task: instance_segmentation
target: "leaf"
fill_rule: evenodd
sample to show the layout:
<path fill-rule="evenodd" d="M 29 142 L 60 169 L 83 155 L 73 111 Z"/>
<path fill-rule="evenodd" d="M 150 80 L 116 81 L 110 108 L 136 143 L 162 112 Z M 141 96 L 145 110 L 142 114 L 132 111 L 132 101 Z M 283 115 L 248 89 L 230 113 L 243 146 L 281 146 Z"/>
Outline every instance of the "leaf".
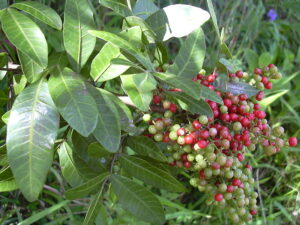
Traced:
<path fill-rule="evenodd" d="M 227 79 L 228 79 L 226 74 L 224 77 L 222 74 L 221 76 L 219 76 L 217 80 L 214 84 L 214 87 L 219 90 L 222 91 L 226 92 L 230 92 L 235 95 L 245 94 L 249 97 L 255 96 L 259 91 L 259 90 L 252 86 L 246 83 L 242 82 L 228 82 Z"/>
<path fill-rule="evenodd" d="M 173 65 L 168 68 L 167 73 L 171 73 L 176 75 L 182 77 L 190 78 L 191 79 L 197 75 L 202 68 L 203 63 L 205 56 L 205 48 L 206 50 L 205 41 L 205 37 L 203 32 L 201 28 L 199 28 L 189 35 L 181 47 L 176 57 Z"/>
<path fill-rule="evenodd" d="M 160 161 L 167 161 L 167 158 L 157 146 L 153 140 L 147 137 L 143 136 L 135 136 L 133 137 L 129 137 L 127 140 L 127 145 L 139 155 L 148 156 Z"/>
<path fill-rule="evenodd" d="M 162 225 L 165 220 L 163 207 L 155 196 L 149 191 L 144 187 L 140 185 L 125 177 L 117 175 L 111 176 L 112 187 L 114 191 L 117 196 L 120 203 L 123 207 L 125 209 L 141 220 L 157 225 Z"/>
<path fill-rule="evenodd" d="M 164 73 L 159 73 L 157 72 L 153 74 L 163 82 L 175 88 L 179 88 L 180 89 L 187 94 L 196 99 L 200 99 L 201 97 L 201 86 L 190 79 L 183 77 L 179 77 L 172 74 Z"/>
<path fill-rule="evenodd" d="M 121 65 L 135 68 L 139 70 L 144 71 L 143 68 L 140 67 L 136 64 L 128 60 L 120 58 L 116 58 L 111 60 L 111 64 L 116 65 Z"/>
<path fill-rule="evenodd" d="M 267 65 L 272 63 L 273 59 L 272 55 L 270 53 L 266 52 L 265 52 L 261 54 L 258 59 L 258 63 L 259 67 L 263 67 L 267 66 Z"/>
<path fill-rule="evenodd" d="M 114 45 L 110 43 L 106 43 L 102 48 L 100 51 L 93 60 L 93 61 L 91 65 L 91 75 L 94 81 L 97 82 L 101 82 L 113 79 L 124 73 L 129 67 L 130 66 L 124 65 L 116 65 L 111 63 L 111 60 L 116 58 L 121 59 L 126 59 L 126 57 L 122 54 L 121 53 L 119 48 Z"/>
<path fill-rule="evenodd" d="M 141 49 L 143 48 L 142 35 L 142 31 L 140 27 L 138 26 L 133 26 L 135 27 L 126 28 L 122 30 L 123 31 L 119 33 L 119 35 L 130 43 L 134 46 L 139 49 Z"/>
<path fill-rule="evenodd" d="M 135 5 L 133 9 L 133 13 L 137 16 L 145 20 L 147 18 L 152 14 L 159 10 L 159 8 L 154 4 L 152 0 L 138 0 Z"/>
<path fill-rule="evenodd" d="M 133 14 L 126 4 L 126 0 L 99 0 L 100 4 L 106 7 L 111 9 L 118 14 L 124 17 L 130 16 L 134 15 Z"/>
<path fill-rule="evenodd" d="M 245 49 L 245 58 L 250 69 L 252 72 L 257 66 L 258 68 L 258 59 L 259 57 L 255 51 L 251 49 Z"/>
<path fill-rule="evenodd" d="M 166 94 L 176 98 L 180 100 L 179 103 L 180 105 L 183 109 L 195 114 L 206 115 L 209 117 L 213 117 L 213 113 L 209 105 L 204 100 L 200 99 L 201 100 L 196 100 L 192 98 L 186 94 L 181 92 L 167 92 Z"/>
<path fill-rule="evenodd" d="M 43 79 L 27 87 L 16 99 L 10 114 L 7 130 L 7 151 L 9 162 L 18 186 L 28 201 L 32 201 L 36 200 L 43 186 L 49 169 L 50 169 L 53 157 L 53 147 L 57 134 L 59 126 L 59 115 L 50 96 L 47 83 Z"/>
<path fill-rule="evenodd" d="M 288 88 L 287 90 L 283 90 L 277 93 L 267 97 L 260 101 L 259 103 L 262 107 L 264 109 L 282 96 L 289 92 Z"/>
<path fill-rule="evenodd" d="M 74 188 L 68 190 L 64 193 L 67 199 L 73 200 L 81 198 L 88 196 L 88 195 L 101 187 L 102 183 L 104 180 L 109 174 L 108 172 L 105 172 L 96 177 L 95 177 L 80 185 Z"/>
<path fill-rule="evenodd" d="M 12 176 L 11 178 L 1 179 L 0 182 L 0 192 L 8 192 L 18 189 L 18 187 L 17 187 L 15 179 Z"/>
<path fill-rule="evenodd" d="M 29 83 L 33 83 L 38 80 L 42 77 L 43 68 L 41 67 L 25 54 L 20 51 L 17 51 L 19 59 L 21 64 L 22 70 L 26 77 Z"/>
<path fill-rule="evenodd" d="M 100 211 L 102 206 L 101 205 L 102 196 L 103 196 L 104 185 L 102 185 L 101 189 L 99 191 L 95 196 L 90 203 L 89 207 L 84 219 L 83 225 L 93 225 L 96 218 Z M 106 181 L 107 180 L 103 181 L 106 182 Z"/>
<path fill-rule="evenodd" d="M 27 81 L 26 77 L 23 75 L 19 76 L 14 76 L 13 79 L 13 83 L 14 93 L 17 95 L 19 95 L 24 89 L 26 85 Z"/>
<path fill-rule="evenodd" d="M 8 5 L 7 0 L 1 0 L 0 3 L 0 9 L 3 9 L 7 7 Z M 0 15 L 1 15 L 1 14 L 0 13 Z"/>
<path fill-rule="evenodd" d="M 110 33 L 111 32 L 101 31 L 92 30 L 88 32 L 90 33 L 90 34 L 110 43 L 122 49 L 126 52 L 130 54 L 136 58 L 145 68 L 151 71 L 154 71 L 154 68 L 149 58 L 143 55 L 142 54 L 138 48 L 137 48 L 128 41 L 125 39 L 121 37 L 116 34 Z"/>
<path fill-rule="evenodd" d="M 77 186 L 82 184 L 83 183 L 83 179 L 80 174 L 78 167 L 77 167 L 73 156 L 73 152 L 70 146 L 67 142 L 63 142 L 59 149 L 58 150 L 59 159 L 62 172 L 64 179 L 72 186 Z"/>
<path fill-rule="evenodd" d="M 228 60 L 223 58 L 222 57 L 219 61 L 221 64 L 225 66 L 228 71 L 234 73 L 239 70 L 241 69 L 240 62 L 239 60 L 229 59 Z"/>
<path fill-rule="evenodd" d="M 128 16 L 130 17 L 126 17 L 123 22 L 123 29 L 129 27 L 139 26 L 142 31 L 142 33 L 146 36 L 149 43 L 154 43 L 156 38 L 156 34 L 154 32 L 146 22 L 141 18 L 134 16 Z"/>
<path fill-rule="evenodd" d="M 23 14 L 14 9 L 9 8 L 4 10 L 1 18 L 2 24 L 2 28 L 11 43 L 16 46 L 17 49 L 21 51 L 29 57 L 41 67 L 46 69 L 48 62 L 48 48 L 46 40 L 43 33 L 37 25 L 29 18 Z"/>
<path fill-rule="evenodd" d="M 218 25 L 216 16 L 213 5 L 211 0 L 207 0 L 207 3 L 208 7 L 212 20 L 215 30 L 217 34 L 218 39 L 221 41 L 221 37 Z"/>
<path fill-rule="evenodd" d="M 88 154 L 92 156 L 92 157 L 99 158 L 99 159 L 111 155 L 111 153 L 106 150 L 102 145 L 97 142 L 94 142 L 88 145 Z"/>
<path fill-rule="evenodd" d="M 157 40 L 161 41 L 161 40 L 165 41 L 173 37 L 177 37 L 177 38 L 186 36 L 198 28 L 207 21 L 210 17 L 208 12 L 200 8 L 188 5 L 180 4 L 173 4 L 162 9 L 156 12 L 147 18 L 146 21 L 154 31 L 157 35 Z"/>
<path fill-rule="evenodd" d="M 4 123 L 7 124 L 9 119 L 10 113 L 10 111 L 8 111 L 4 114 L 3 114 L 1 118 Z"/>
<path fill-rule="evenodd" d="M 99 89 L 103 96 L 106 100 L 112 102 L 116 108 L 119 115 L 119 120 L 121 125 L 121 129 L 129 133 L 131 134 L 129 135 L 137 135 L 143 132 L 143 129 L 141 129 L 135 126 L 134 124 L 132 115 L 130 109 L 117 97 L 111 93 L 103 89 Z"/>
<path fill-rule="evenodd" d="M 60 16 L 51 8 L 45 5 L 38 2 L 32 1 L 26 1 L 22 2 L 16 3 L 10 6 L 12 7 L 21 10 L 27 13 L 46 24 L 54 28 L 55 29 L 61 30 L 62 28 L 62 22 Z"/>
<path fill-rule="evenodd" d="M 8 54 L 5 52 L 0 52 L 0 68 L 7 68 L 8 60 Z M 4 70 L 0 70 L 0 81 L 4 78 L 7 73 L 8 72 Z"/>
<path fill-rule="evenodd" d="M 223 99 L 219 96 L 216 94 L 216 92 L 205 86 L 200 84 L 201 94 L 201 96 L 202 98 L 210 100 L 220 104 L 223 104 Z"/>
<path fill-rule="evenodd" d="M 28 225 L 32 224 L 41 219 L 46 217 L 47 215 L 51 214 L 56 211 L 68 204 L 70 202 L 67 200 L 60 202 L 52 206 L 51 207 L 44 210 L 35 214 L 28 218 L 24 220 L 17 224 L 22 225 Z"/>
<path fill-rule="evenodd" d="M 96 38 L 88 34 L 88 30 L 96 28 L 93 17 L 93 13 L 87 0 L 66 0 L 64 15 L 64 28 L 63 33 L 64 45 L 66 50 L 70 57 L 70 62 L 74 69 L 79 73 L 81 69 L 85 64 L 94 49 L 96 41 Z"/>
<path fill-rule="evenodd" d="M 156 89 L 156 82 L 152 75 L 149 73 L 139 73 L 141 74 L 123 75 L 121 76 L 122 84 L 125 90 L 129 97 L 135 105 L 138 108 L 143 111 L 147 111 L 149 108 L 150 103 L 152 99 L 153 94 L 152 93 L 153 90 Z"/>
<path fill-rule="evenodd" d="M 51 95 L 56 106 L 58 110 L 64 119 L 68 122 L 70 126 L 83 136 L 87 137 L 87 136 L 93 132 L 97 124 L 98 118 L 98 111 L 97 106 L 95 101 L 89 92 L 83 79 L 77 74 L 68 68 L 66 68 L 62 71 L 58 69 L 55 74 L 50 77 L 49 82 L 49 87 Z"/>
<path fill-rule="evenodd" d="M 232 59 L 233 57 L 227 45 L 225 44 L 227 43 L 222 42 L 220 47 L 221 49 L 221 51 L 224 55 L 225 53 L 225 55 L 228 59 Z"/>
<path fill-rule="evenodd" d="M 170 191 L 177 192 L 184 192 L 185 190 L 184 186 L 175 178 L 172 176 L 167 172 L 157 167 L 143 159 L 132 156 L 121 155 L 120 160 L 121 164 L 124 170 L 134 177 L 145 182 L 147 184 Z"/>
<path fill-rule="evenodd" d="M 121 139 L 121 129 L 118 115 L 115 108 L 110 102 L 106 101 L 101 92 L 90 85 L 89 90 L 95 101 L 98 109 L 98 121 L 96 127 L 93 132 L 93 135 L 102 146 L 110 152 L 116 152 L 118 151 Z"/>

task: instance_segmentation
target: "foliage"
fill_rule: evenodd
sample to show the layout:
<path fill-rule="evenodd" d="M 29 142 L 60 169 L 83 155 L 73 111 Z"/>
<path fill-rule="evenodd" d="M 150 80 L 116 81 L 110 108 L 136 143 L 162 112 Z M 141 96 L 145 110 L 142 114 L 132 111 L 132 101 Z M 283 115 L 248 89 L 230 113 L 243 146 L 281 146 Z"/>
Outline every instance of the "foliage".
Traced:
<path fill-rule="evenodd" d="M 133 1 L 102 1 L 67 0 L 65 4 L 60 1 L 17 1 L 9 6 L 5 1 L 0 1 L 1 42 L 0 65 L 0 99 L 1 110 L 0 191 L 11 191 L 0 196 L 5 213 L 0 212 L 2 223 L 7 224 L 19 221 L 23 224 L 77 224 L 131 224 L 163 224 L 165 220 L 170 224 L 193 224 L 202 223 L 213 224 L 228 223 L 222 211 L 205 205 L 205 197 L 189 188 L 184 195 L 189 175 L 184 172 L 167 168 L 165 162 L 164 147 L 142 136 L 146 126 L 142 121 L 143 114 L 152 109 L 151 102 L 154 90 L 158 87 L 180 88 L 184 93 L 170 93 L 171 97 L 186 104 L 186 110 L 195 113 L 200 111 L 209 115 L 209 110 L 205 112 L 205 99 L 221 101 L 204 86 L 196 84 L 190 80 L 204 67 L 208 71 L 212 71 L 217 63 L 219 70 L 253 69 L 275 62 L 283 72 L 283 80 L 274 83 L 272 91 L 267 92 L 267 97 L 262 103 L 269 115 L 270 121 L 275 125 L 285 125 L 293 136 L 299 135 L 299 87 L 297 66 L 299 62 L 299 30 L 295 28 L 300 18 L 295 13 L 295 7 L 285 8 L 291 5 L 296 6 L 296 1 L 288 1 L 281 5 L 273 5 L 283 18 L 270 22 L 263 17 L 270 7 L 261 1 L 249 1 L 243 4 L 239 1 L 209 1 L 201 1 L 175 2 L 143 0 Z M 256 170 L 257 190 L 260 195 L 261 212 L 256 223 L 283 224 L 296 224 L 300 208 L 296 202 L 299 186 L 299 149 L 287 148 L 272 159 L 258 152 L 249 156 Z M 238 89 L 243 91 L 248 88 L 239 83 Z M 196 100 L 204 101 L 202 106 L 195 105 Z M 241 68 L 242 62 L 247 63 L 247 68 Z M 156 71 L 157 66 L 167 72 Z M 213 24 L 208 23 L 210 13 Z M 170 61 L 175 62 L 170 66 L 166 66 Z M 181 45 L 179 50 L 173 48 Z"/>

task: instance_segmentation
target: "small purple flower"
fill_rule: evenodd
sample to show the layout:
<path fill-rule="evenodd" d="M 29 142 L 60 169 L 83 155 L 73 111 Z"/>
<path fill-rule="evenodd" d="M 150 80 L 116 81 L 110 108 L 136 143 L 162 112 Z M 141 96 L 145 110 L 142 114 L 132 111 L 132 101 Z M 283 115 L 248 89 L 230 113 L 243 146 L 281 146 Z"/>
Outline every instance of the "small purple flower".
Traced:
<path fill-rule="evenodd" d="M 268 17 L 270 21 L 272 21 L 276 20 L 277 16 L 278 16 L 276 10 L 272 9 L 270 9 L 267 14 Z"/>

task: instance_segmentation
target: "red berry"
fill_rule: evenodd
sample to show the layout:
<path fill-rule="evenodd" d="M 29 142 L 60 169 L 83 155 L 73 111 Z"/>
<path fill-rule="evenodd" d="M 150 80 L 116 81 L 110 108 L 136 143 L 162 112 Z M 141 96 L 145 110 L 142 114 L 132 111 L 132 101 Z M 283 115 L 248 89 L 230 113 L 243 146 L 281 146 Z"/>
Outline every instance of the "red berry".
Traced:
<path fill-rule="evenodd" d="M 239 70 L 239 71 L 236 72 L 236 75 L 238 78 L 242 78 L 243 76 L 243 72 Z"/>
<path fill-rule="evenodd" d="M 243 101 L 247 100 L 248 98 L 249 97 L 245 94 L 240 94 L 239 97 L 240 100 Z"/>
<path fill-rule="evenodd" d="M 269 82 L 269 81 L 267 77 L 262 77 L 262 78 L 261 82 L 265 85 L 267 85 L 265 84 Z"/>
<path fill-rule="evenodd" d="M 187 153 L 186 155 L 185 153 L 181 155 L 182 162 L 183 161 L 188 161 L 187 158 Z"/>
<path fill-rule="evenodd" d="M 230 99 L 226 98 L 223 100 L 225 106 L 230 107 L 232 105 L 232 101 Z"/>
<path fill-rule="evenodd" d="M 264 97 L 264 92 L 263 91 L 259 91 L 256 96 L 256 100 L 259 101 L 261 101 Z"/>
<path fill-rule="evenodd" d="M 269 64 L 268 67 L 271 68 L 275 67 L 275 65 L 273 64 Z"/>
<path fill-rule="evenodd" d="M 197 142 L 198 147 L 201 149 L 202 149 L 206 148 L 208 144 L 207 141 L 203 140 L 201 140 Z"/>
<path fill-rule="evenodd" d="M 289 142 L 289 146 L 292 147 L 296 146 L 298 142 L 296 137 L 290 137 L 288 141 Z"/>
<path fill-rule="evenodd" d="M 205 179 L 205 174 L 203 169 L 199 171 L 199 178 L 201 179 Z"/>
<path fill-rule="evenodd" d="M 258 68 L 257 67 L 254 71 L 254 73 L 258 75 L 262 75 L 263 72 L 262 69 Z"/>
<path fill-rule="evenodd" d="M 205 130 L 202 130 L 200 133 L 200 137 L 203 139 L 205 139 L 209 138 L 209 131 Z"/>
<path fill-rule="evenodd" d="M 245 167 L 246 168 L 250 169 L 251 170 L 252 170 L 252 166 L 248 164 L 246 164 Z"/>
<path fill-rule="evenodd" d="M 185 144 L 192 144 L 194 142 L 194 138 L 192 134 L 188 135 L 184 137 Z"/>
<path fill-rule="evenodd" d="M 217 193 L 214 197 L 215 200 L 218 201 L 222 201 L 223 199 L 223 195 L 221 193 Z"/>
<path fill-rule="evenodd" d="M 270 82 L 268 82 L 264 85 L 266 89 L 272 89 L 272 82 L 268 81 Z"/>
<path fill-rule="evenodd" d="M 221 114 L 221 120 L 226 123 L 227 122 L 231 121 L 230 120 L 230 118 L 229 114 L 225 113 L 223 114 Z"/>
<path fill-rule="evenodd" d="M 256 215 L 257 214 L 257 210 L 250 210 L 250 214 L 252 215 Z"/>
<path fill-rule="evenodd" d="M 152 100 L 154 104 L 159 104 L 161 101 L 161 97 L 158 95 L 154 95 Z"/>
<path fill-rule="evenodd" d="M 234 190 L 234 186 L 232 185 L 228 185 L 227 187 L 227 191 L 228 193 L 232 193 Z"/>
<path fill-rule="evenodd" d="M 237 157 L 239 161 L 243 161 L 244 159 L 244 158 L 243 154 L 239 153 L 238 152 Z"/>
<path fill-rule="evenodd" d="M 212 168 L 216 170 L 216 169 L 220 169 L 221 166 L 219 166 L 221 165 L 216 162 L 213 162 L 211 166 L 212 166 Z"/>
<path fill-rule="evenodd" d="M 259 110 L 260 109 L 260 105 L 256 103 L 255 105 L 254 103 L 254 110 Z"/>
<path fill-rule="evenodd" d="M 192 125 L 195 130 L 197 130 L 201 128 L 202 127 L 201 123 L 197 120 L 194 120 L 196 121 L 193 121 Z"/>
<path fill-rule="evenodd" d="M 169 108 L 171 112 L 175 113 L 177 111 L 177 107 L 176 104 L 172 103 L 170 104 L 170 108 Z"/>
<path fill-rule="evenodd" d="M 242 182 L 240 181 L 242 180 L 240 180 L 236 178 L 232 180 L 232 185 L 235 186 L 240 186 Z"/>
<path fill-rule="evenodd" d="M 178 136 L 184 136 L 186 134 L 186 130 L 183 128 L 179 128 L 176 132 Z"/>
<path fill-rule="evenodd" d="M 264 119 L 266 117 L 266 113 L 263 111 L 255 111 L 254 114 L 258 119 Z"/>
<path fill-rule="evenodd" d="M 216 78 L 215 75 L 211 74 L 207 77 L 207 81 L 210 83 L 214 82 Z"/>
<path fill-rule="evenodd" d="M 236 74 L 232 73 L 229 73 L 229 77 L 231 78 L 236 77 Z"/>
<path fill-rule="evenodd" d="M 191 167 L 191 163 L 189 161 L 185 161 L 183 164 L 184 167 L 186 168 L 190 168 Z"/>
<path fill-rule="evenodd" d="M 170 132 L 168 132 L 164 134 L 163 138 L 163 142 L 166 143 L 170 142 L 169 133 Z"/>

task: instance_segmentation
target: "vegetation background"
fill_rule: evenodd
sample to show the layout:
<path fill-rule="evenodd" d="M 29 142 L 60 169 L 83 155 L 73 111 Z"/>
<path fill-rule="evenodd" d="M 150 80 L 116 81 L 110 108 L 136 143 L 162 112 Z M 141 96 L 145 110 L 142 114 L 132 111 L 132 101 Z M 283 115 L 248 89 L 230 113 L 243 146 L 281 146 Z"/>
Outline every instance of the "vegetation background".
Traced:
<path fill-rule="evenodd" d="M 243 1 L 229 0 L 213 0 L 214 5 L 220 28 L 224 28 L 226 41 L 237 62 L 247 66 L 242 69 L 251 71 L 257 66 L 263 66 L 269 63 L 275 63 L 283 74 L 283 78 L 280 82 L 275 84 L 273 90 L 268 92 L 268 97 L 263 103 L 273 125 L 282 124 L 291 135 L 300 137 L 300 69 L 300 0 L 294 0 L 247 0 Z M 266 157 L 262 151 L 258 151 L 252 156 L 252 163 L 255 169 L 255 177 L 259 182 L 257 189 L 260 195 L 260 207 L 259 214 L 251 224 L 268 224 L 272 225 L 291 224 L 300 224 L 300 148 L 286 148 L 274 157 Z M 22 224 L 81 224 L 87 209 L 89 199 L 82 199 L 75 201 L 65 201 L 63 194 L 64 188 L 62 177 L 58 169 L 58 163 L 54 162 L 51 172 L 39 201 L 28 203 L 18 191 L 0 194 L 0 224 L 16 224 L 26 219 Z M 160 199 L 167 207 L 167 224 L 171 225 L 184 224 L 227 224 L 227 218 L 221 210 L 212 215 L 212 207 L 207 207 L 200 193 L 191 189 L 186 195 L 163 192 Z M 100 225 L 113 224 L 131 224 L 146 225 L 146 223 L 138 221 L 112 202 L 107 202 L 107 207 L 103 207 L 101 213 L 98 217 L 96 224 Z M 97 0 L 91 0 L 97 12 L 96 20 L 98 28 L 110 31 L 120 31 L 122 18 L 106 8 L 100 6 Z M 202 26 L 206 34 L 207 54 L 204 67 L 208 72 L 218 61 L 218 40 L 211 21 Z M 179 3 L 192 5 L 207 9 L 206 0 L 156 0 L 155 3 L 161 8 L 168 5 Z M 43 3 L 52 7 L 59 13 L 63 13 L 64 1 L 60 0 L 39 0 Z M 178 39 L 171 39 L 168 43 L 169 51 L 175 56 L 183 40 Z M 17 0 L 8 2 L 21 2 Z"/>

